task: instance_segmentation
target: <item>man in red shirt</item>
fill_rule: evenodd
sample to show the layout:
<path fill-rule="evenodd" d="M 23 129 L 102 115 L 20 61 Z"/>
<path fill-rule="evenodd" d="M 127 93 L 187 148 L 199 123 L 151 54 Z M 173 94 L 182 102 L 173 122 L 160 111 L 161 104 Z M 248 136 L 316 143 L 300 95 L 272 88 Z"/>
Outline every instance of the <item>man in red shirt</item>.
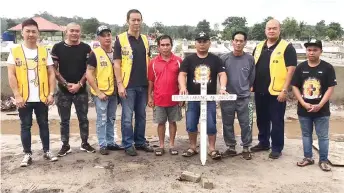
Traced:
<path fill-rule="evenodd" d="M 182 59 L 171 52 L 173 44 L 170 36 L 166 35 L 162 35 L 157 39 L 158 45 L 159 55 L 152 59 L 149 65 L 148 74 L 149 85 L 148 90 L 148 106 L 154 108 L 153 114 L 154 122 L 158 124 L 158 134 L 160 143 L 160 147 L 155 150 L 155 155 L 159 156 L 164 154 L 165 125 L 165 122 L 169 120 L 170 140 L 170 147 L 169 151 L 171 155 L 177 155 L 178 151 L 174 147 L 174 141 L 175 139 L 177 126 L 176 125 L 176 121 L 180 121 L 182 117 L 181 113 L 181 109 L 179 103 L 172 101 L 172 95 L 179 95 L 178 79 L 179 69 Z"/>

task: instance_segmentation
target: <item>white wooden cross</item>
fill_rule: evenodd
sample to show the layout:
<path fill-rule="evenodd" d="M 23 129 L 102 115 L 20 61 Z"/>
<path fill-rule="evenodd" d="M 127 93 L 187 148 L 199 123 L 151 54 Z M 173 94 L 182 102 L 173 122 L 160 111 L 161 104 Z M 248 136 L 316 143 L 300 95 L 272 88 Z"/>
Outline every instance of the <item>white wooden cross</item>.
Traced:
<path fill-rule="evenodd" d="M 203 66 L 202 66 L 200 70 L 200 74 L 201 94 L 199 95 L 173 95 L 172 97 L 172 101 L 200 101 L 201 105 L 200 110 L 200 123 L 201 127 L 200 138 L 200 157 L 202 165 L 205 165 L 207 158 L 207 126 L 206 128 L 207 122 L 207 101 L 214 101 L 231 100 L 235 100 L 237 99 L 237 95 L 233 94 L 219 95 L 207 95 L 207 88 L 208 78 L 209 76 L 207 67 Z"/>

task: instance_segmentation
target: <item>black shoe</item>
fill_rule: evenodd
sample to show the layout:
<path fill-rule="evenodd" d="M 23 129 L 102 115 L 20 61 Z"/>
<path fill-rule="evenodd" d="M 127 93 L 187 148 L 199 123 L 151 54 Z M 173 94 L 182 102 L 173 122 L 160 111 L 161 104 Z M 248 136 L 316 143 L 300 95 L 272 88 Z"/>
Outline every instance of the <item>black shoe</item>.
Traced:
<path fill-rule="evenodd" d="M 88 153 L 95 153 L 96 152 L 94 148 L 93 147 L 88 144 L 90 143 L 82 143 L 80 149 L 80 150 L 85 151 Z"/>
<path fill-rule="evenodd" d="M 100 151 L 100 154 L 104 155 L 108 155 L 109 153 L 109 151 L 105 148 L 100 148 L 99 153 Z"/>
<path fill-rule="evenodd" d="M 136 146 L 134 147 L 138 150 L 142 150 L 146 152 L 154 152 L 154 149 L 148 144 L 146 143 L 140 146 Z"/>
<path fill-rule="evenodd" d="M 132 146 L 127 149 L 125 149 L 125 153 L 128 155 L 133 156 L 137 156 L 137 154 L 136 150 L 134 146 Z"/>
<path fill-rule="evenodd" d="M 107 146 L 107 150 L 113 151 L 124 150 L 124 148 L 123 147 L 118 145 L 119 144 L 114 144 L 116 145 L 109 145 Z"/>
<path fill-rule="evenodd" d="M 278 159 L 282 154 L 283 153 L 277 152 L 273 152 L 273 151 L 269 154 L 269 158 L 274 159 Z"/>
<path fill-rule="evenodd" d="M 253 152 L 266 151 L 270 150 L 270 147 L 268 146 L 264 146 L 260 144 L 257 145 L 251 148 L 252 153 Z"/>
<path fill-rule="evenodd" d="M 237 151 L 235 150 L 235 146 L 233 147 L 234 146 L 230 147 L 224 152 L 222 154 L 223 157 L 232 157 L 237 155 Z"/>
<path fill-rule="evenodd" d="M 72 151 L 70 147 L 70 145 L 63 145 L 61 149 L 58 153 L 57 155 L 58 157 L 62 157 L 68 154 L 69 153 L 73 152 Z"/>

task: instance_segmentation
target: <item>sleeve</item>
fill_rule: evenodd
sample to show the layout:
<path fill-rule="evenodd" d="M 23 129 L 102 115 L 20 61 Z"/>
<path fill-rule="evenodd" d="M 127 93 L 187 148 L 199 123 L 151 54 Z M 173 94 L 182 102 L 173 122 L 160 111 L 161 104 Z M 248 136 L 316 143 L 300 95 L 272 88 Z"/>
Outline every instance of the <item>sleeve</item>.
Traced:
<path fill-rule="evenodd" d="M 217 72 L 218 73 L 225 72 L 226 70 L 224 63 L 219 57 L 216 57 L 217 62 L 216 60 L 216 62 L 218 67 Z"/>
<path fill-rule="evenodd" d="M 301 64 L 297 66 L 292 78 L 291 83 L 289 83 L 293 86 L 300 88 L 302 83 L 301 80 L 301 69 L 302 65 Z"/>
<path fill-rule="evenodd" d="M 116 38 L 116 39 L 114 47 L 114 54 L 113 58 L 114 60 L 119 59 L 121 60 L 122 59 L 121 50 L 121 46 L 117 35 Z"/>
<path fill-rule="evenodd" d="M 5 62 L 9 65 L 15 65 L 14 57 L 13 56 L 11 50 L 7 59 L 7 62 Z"/>
<path fill-rule="evenodd" d="M 250 63 L 251 66 L 251 69 L 249 79 L 250 83 L 250 87 L 253 86 L 255 78 L 255 66 L 254 59 L 255 58 L 251 57 L 250 61 L 251 65 Z"/>
<path fill-rule="evenodd" d="M 97 62 L 95 54 L 92 52 L 89 57 L 87 61 L 87 65 L 89 65 L 96 68 L 97 64 Z"/>
<path fill-rule="evenodd" d="M 51 55 L 47 49 L 48 56 L 47 54 L 47 66 L 51 66 L 55 64 L 54 63 Z"/>
<path fill-rule="evenodd" d="M 289 44 L 286 49 L 284 55 L 286 67 L 293 66 L 297 66 L 297 56 L 295 48 L 291 45 L 293 44 Z"/>
<path fill-rule="evenodd" d="M 58 52 L 58 44 L 54 44 L 54 45 L 51 51 L 51 56 L 54 62 L 55 60 L 58 61 L 59 61 Z"/>
<path fill-rule="evenodd" d="M 183 72 L 188 73 L 188 68 L 189 66 L 188 61 L 189 63 L 188 58 L 189 57 L 185 57 L 181 64 L 180 68 L 180 72 Z"/>
<path fill-rule="evenodd" d="M 332 65 L 330 65 L 329 68 L 327 79 L 327 83 L 328 87 L 331 87 L 337 85 L 336 76 L 335 71 Z"/>
<path fill-rule="evenodd" d="M 153 64 L 155 60 L 151 60 L 149 63 L 148 72 L 148 80 L 152 82 L 154 82 L 155 78 L 153 68 Z"/>

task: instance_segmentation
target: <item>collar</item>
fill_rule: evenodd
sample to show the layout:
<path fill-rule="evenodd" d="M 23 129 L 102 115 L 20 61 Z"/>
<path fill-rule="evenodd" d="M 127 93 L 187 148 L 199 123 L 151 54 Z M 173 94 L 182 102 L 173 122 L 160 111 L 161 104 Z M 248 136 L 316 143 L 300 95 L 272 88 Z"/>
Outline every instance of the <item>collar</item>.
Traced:
<path fill-rule="evenodd" d="M 157 57 L 157 60 L 160 61 L 165 61 L 162 57 L 160 53 L 159 53 Z M 171 56 L 169 60 L 168 61 L 168 62 L 171 61 L 175 60 L 175 56 L 172 52 L 171 55 Z"/>
<path fill-rule="evenodd" d="M 271 48 L 269 49 L 274 48 L 280 43 L 281 39 L 280 37 L 275 43 L 276 44 L 274 44 L 270 47 Z M 263 48 L 268 48 L 267 45 L 267 40 L 265 40 Z"/>

